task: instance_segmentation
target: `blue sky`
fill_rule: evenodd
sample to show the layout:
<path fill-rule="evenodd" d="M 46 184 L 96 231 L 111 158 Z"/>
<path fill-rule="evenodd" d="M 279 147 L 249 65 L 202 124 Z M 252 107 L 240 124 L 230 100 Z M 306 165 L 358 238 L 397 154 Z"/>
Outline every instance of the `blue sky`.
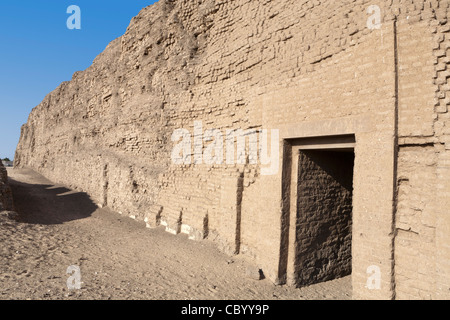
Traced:
<path fill-rule="evenodd" d="M 105 49 L 109 42 L 122 35 L 126 30 L 132 17 L 138 14 L 141 9 L 156 2 L 155 0 L 111 0 L 107 1 L 97 0 L 33 0 L 7 1 L 0 1 L 0 158 L 8 157 L 12 160 L 19 138 L 21 125 L 25 123 L 31 110 L 42 101 L 45 96 L 56 88 L 60 83 L 71 79 L 74 72 L 85 69 L 90 66 L 95 57 Z M 81 10 L 81 30 L 68 30 L 66 22 L 71 15 L 67 13 L 67 8 L 71 5 L 77 5 Z"/>

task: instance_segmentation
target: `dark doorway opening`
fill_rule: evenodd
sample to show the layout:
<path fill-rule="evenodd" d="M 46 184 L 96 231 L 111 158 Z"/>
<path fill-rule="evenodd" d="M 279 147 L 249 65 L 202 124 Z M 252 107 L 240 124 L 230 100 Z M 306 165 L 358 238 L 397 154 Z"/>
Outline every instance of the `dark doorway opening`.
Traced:
<path fill-rule="evenodd" d="M 352 203 L 354 156 L 353 149 L 313 150 L 299 150 L 298 157 L 297 204 L 295 251 L 295 283 L 300 287 L 343 277 L 351 274 L 352 261 L 351 257 L 352 229 Z"/>

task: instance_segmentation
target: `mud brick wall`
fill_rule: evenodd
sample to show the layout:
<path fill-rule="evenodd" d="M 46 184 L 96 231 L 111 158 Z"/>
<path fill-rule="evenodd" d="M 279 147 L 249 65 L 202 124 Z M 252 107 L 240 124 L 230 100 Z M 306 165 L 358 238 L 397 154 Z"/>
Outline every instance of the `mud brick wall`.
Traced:
<path fill-rule="evenodd" d="M 131 22 L 125 34 L 109 44 L 88 69 L 75 73 L 71 81 L 63 83 L 34 108 L 22 130 L 15 158 L 15 166 L 33 168 L 56 182 L 87 192 L 101 205 L 146 222 L 149 227 L 164 226 L 172 233 L 185 232 L 193 239 L 213 238 L 224 250 L 250 256 L 273 282 L 284 284 L 293 272 L 295 257 L 292 220 L 296 213 L 284 189 L 284 178 L 291 177 L 284 147 L 291 139 L 351 134 L 356 137 L 353 190 L 352 275 L 354 297 L 372 299 L 449 297 L 450 279 L 449 256 L 450 205 L 449 166 L 450 159 L 449 84 L 449 0 L 305 1 L 195 0 L 161 1 L 142 10 Z M 279 171 L 272 175 L 262 175 L 260 164 L 204 164 L 176 165 L 171 161 L 172 133 L 181 128 L 194 132 L 194 121 L 201 121 L 204 129 L 279 130 Z M 368 8 L 372 4 L 381 8 L 381 28 L 373 30 L 367 28 Z M 367 289 L 368 267 L 376 265 L 381 269 L 381 289 Z"/>
<path fill-rule="evenodd" d="M 6 168 L 3 165 L 1 161 L 0 162 L 0 212 L 3 211 L 13 211 L 14 209 L 13 199 L 11 190 L 8 183 L 8 177 Z"/>

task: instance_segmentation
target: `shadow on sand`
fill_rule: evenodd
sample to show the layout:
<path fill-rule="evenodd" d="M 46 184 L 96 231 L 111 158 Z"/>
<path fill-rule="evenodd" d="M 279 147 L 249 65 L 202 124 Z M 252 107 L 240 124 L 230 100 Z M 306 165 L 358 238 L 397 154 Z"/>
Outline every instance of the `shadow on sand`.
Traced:
<path fill-rule="evenodd" d="M 78 192 L 62 187 L 56 187 L 50 184 L 29 184 L 17 181 L 9 177 L 10 186 L 12 190 L 14 203 L 19 216 L 19 221 L 24 223 L 50 225 L 55 224 L 61 224 L 65 222 L 86 218 L 92 215 L 98 208 L 86 193 Z"/>

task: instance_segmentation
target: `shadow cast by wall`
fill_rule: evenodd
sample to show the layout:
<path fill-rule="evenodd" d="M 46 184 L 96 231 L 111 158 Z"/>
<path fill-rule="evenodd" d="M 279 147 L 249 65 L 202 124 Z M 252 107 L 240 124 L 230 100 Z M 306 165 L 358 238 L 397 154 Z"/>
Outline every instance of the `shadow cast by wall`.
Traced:
<path fill-rule="evenodd" d="M 86 218 L 92 215 L 98 208 L 86 193 L 78 192 L 62 187 L 56 187 L 50 184 L 28 184 L 9 178 L 9 182 L 12 192 L 16 210 L 19 214 L 18 220 L 25 223 L 50 225 L 55 224 L 61 224 L 65 222 Z"/>

